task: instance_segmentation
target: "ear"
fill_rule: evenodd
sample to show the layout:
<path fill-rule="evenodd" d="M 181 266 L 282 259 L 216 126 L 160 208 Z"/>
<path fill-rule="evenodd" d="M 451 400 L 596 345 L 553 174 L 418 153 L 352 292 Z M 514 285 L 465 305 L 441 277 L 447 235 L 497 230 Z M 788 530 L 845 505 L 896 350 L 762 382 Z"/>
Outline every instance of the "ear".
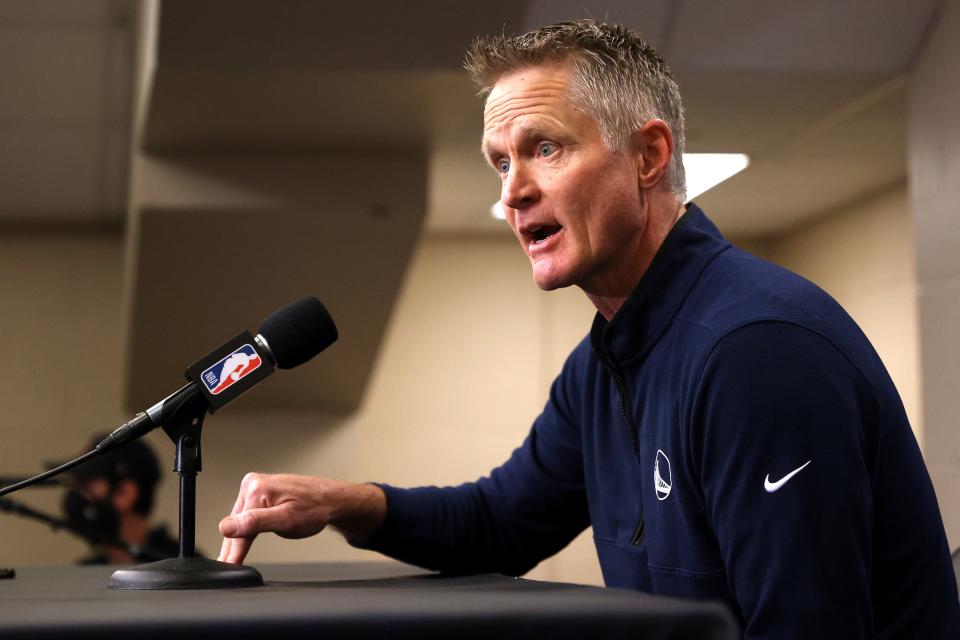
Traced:
<path fill-rule="evenodd" d="M 638 184 L 643 189 L 650 189 L 661 183 L 669 171 L 670 164 L 674 151 L 674 141 L 671 128 L 666 122 L 660 119 L 651 119 L 631 136 L 631 146 L 635 152 L 637 161 Z"/>
<path fill-rule="evenodd" d="M 120 513 L 127 513 L 132 511 L 139 497 L 140 489 L 138 485 L 132 480 L 128 478 L 120 481 L 115 488 L 113 493 L 112 502 L 115 509 Z"/>

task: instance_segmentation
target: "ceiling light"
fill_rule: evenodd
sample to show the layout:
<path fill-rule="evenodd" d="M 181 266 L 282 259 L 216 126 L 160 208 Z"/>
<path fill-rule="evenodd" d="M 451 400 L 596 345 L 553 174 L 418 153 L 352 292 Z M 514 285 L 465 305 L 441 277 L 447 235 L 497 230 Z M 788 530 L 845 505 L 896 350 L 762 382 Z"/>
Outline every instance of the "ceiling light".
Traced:
<path fill-rule="evenodd" d="M 492 216 L 496 219 L 501 220 L 505 220 L 505 213 L 502 205 L 500 201 L 496 201 L 491 207 L 490 212 Z"/>
<path fill-rule="evenodd" d="M 740 172 L 748 166 L 749 158 L 746 154 L 730 153 L 691 153 L 683 155 L 683 161 L 686 177 L 687 197 L 688 202 Z"/>

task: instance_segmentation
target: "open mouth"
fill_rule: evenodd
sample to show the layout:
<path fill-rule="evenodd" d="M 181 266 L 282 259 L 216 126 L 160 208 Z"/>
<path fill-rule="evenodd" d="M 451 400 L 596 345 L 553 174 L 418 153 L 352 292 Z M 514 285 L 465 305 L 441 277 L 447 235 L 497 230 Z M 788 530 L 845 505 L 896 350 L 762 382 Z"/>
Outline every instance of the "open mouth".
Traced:
<path fill-rule="evenodd" d="M 529 233 L 532 240 L 533 244 L 539 244 L 545 241 L 557 233 L 562 229 L 562 226 L 556 225 L 545 225 L 543 226 L 534 227 Z"/>

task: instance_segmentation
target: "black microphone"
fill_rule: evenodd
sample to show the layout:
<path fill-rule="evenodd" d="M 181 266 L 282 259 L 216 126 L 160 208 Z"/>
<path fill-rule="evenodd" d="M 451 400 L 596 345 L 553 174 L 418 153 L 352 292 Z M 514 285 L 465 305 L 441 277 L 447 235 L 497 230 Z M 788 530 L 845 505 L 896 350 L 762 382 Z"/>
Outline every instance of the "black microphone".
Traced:
<path fill-rule="evenodd" d="M 210 414 L 247 391 L 272 373 L 274 368 L 291 369 L 308 361 L 336 341 L 338 332 L 333 320 L 322 303 L 316 297 L 305 297 L 276 310 L 261 323 L 256 336 L 244 331 L 208 355 L 187 368 L 186 376 L 190 381 L 183 387 L 116 429 L 98 444 L 96 450 L 101 453 L 162 426 L 177 407 L 199 394 L 205 396 Z"/>

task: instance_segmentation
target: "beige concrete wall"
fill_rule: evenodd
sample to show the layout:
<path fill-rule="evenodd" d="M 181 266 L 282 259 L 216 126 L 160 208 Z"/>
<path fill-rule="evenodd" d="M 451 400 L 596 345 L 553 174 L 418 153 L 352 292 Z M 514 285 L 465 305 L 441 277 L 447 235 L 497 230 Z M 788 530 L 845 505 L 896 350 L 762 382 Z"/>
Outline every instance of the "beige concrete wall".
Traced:
<path fill-rule="evenodd" d="M 204 469 L 199 482 L 198 545 L 211 555 L 218 550 L 217 521 L 231 508 L 240 479 L 249 470 L 327 475 L 355 481 L 378 480 L 402 485 L 452 484 L 475 479 L 503 461 L 525 436 L 568 352 L 587 332 L 594 310 L 579 290 L 542 293 L 533 285 L 526 259 L 511 237 L 498 238 L 428 237 L 419 243 L 360 411 L 346 418 L 306 412 L 247 411 L 242 399 L 206 421 L 204 439 Z M 122 241 L 119 235 L 26 235 L 0 236 L 0 292 L 5 306 L 0 316 L 0 354 L 7 366 L 2 368 L 0 472 L 33 471 L 42 459 L 70 454 L 87 433 L 116 424 L 126 417 L 120 406 L 123 340 L 121 335 Z M 768 256 L 806 275 L 836 296 L 861 324 L 891 369 L 911 412 L 916 414 L 914 356 L 910 355 L 914 327 L 911 312 L 909 232 L 905 192 L 901 189 L 826 219 L 787 238 L 750 245 Z M 0 513 L 0 564 L 65 563 L 81 555 L 83 546 L 62 535 Z M 265 534 L 254 546 L 251 562 L 373 559 L 377 556 L 350 548 L 334 534 L 294 542 Z M 600 575 L 589 532 L 556 557 L 545 562 L 530 575 L 538 578 L 600 583 Z M 158 503 L 159 518 L 176 523 L 176 478 L 169 472 Z M 31 504 L 56 509 L 56 493 L 38 489 L 21 496 Z M 150 437 L 167 468 L 172 457 L 172 445 L 158 432 Z M 168 388 L 156 389 L 157 400 L 178 385 L 172 379 Z M 282 370 L 267 384 L 284 384 Z"/>
<path fill-rule="evenodd" d="M 908 83 L 908 159 L 910 198 L 914 224 L 923 386 L 924 437 L 926 458 L 938 495 L 951 548 L 960 546 L 960 396 L 960 254 L 960 217 L 957 213 L 957 203 L 960 198 L 960 101 L 960 76 L 957 72 L 957 62 L 960 58 L 960 1 L 944 2 L 944 12 L 926 48 L 919 57 Z"/>
<path fill-rule="evenodd" d="M 498 239 L 428 238 L 419 245 L 361 411 L 347 418 L 306 413 L 245 412 L 242 400 L 206 421 L 204 440 L 204 470 L 199 480 L 198 545 L 210 555 L 218 549 L 217 521 L 230 509 L 242 474 L 250 470 L 327 475 L 356 481 L 377 480 L 403 485 L 459 483 L 485 474 L 519 445 L 545 400 L 548 387 L 570 349 L 585 335 L 594 311 L 584 297 L 575 290 L 543 295 L 532 283 L 527 262 L 511 236 Z M 0 315 L 0 353 L 7 364 L 0 391 L 4 443 L 0 451 L 0 472 L 35 471 L 40 460 L 72 454 L 88 433 L 118 424 L 126 415 L 119 409 L 122 371 L 121 300 L 123 258 L 121 237 L 57 235 L 0 238 L 0 288 L 6 309 Z M 34 524 L 0 514 L 0 564 L 68 563 L 84 552 L 81 544 Z M 377 557 L 348 547 L 333 533 L 292 542 L 267 535 L 258 540 L 251 557 L 252 562 L 356 559 Z M 534 572 L 536 577 L 598 583 L 601 577 L 588 534 Z M 176 477 L 170 472 L 160 493 L 157 518 L 176 524 Z M 36 490 L 19 495 L 30 505 L 56 511 L 58 492 Z M 149 437 L 167 467 L 173 450 L 160 432 Z M 170 380 L 169 388 L 157 389 L 157 400 L 177 386 L 178 380 Z M 282 371 L 269 384 L 282 384 Z"/>
<path fill-rule="evenodd" d="M 879 353 L 901 396 L 912 426 L 922 444 L 922 404 L 920 398 L 920 377 L 917 338 L 917 315 L 910 208 L 905 185 L 899 185 L 840 212 L 834 212 L 778 238 L 768 246 L 767 258 L 811 280 L 834 297 L 856 321 Z"/>
<path fill-rule="evenodd" d="M 120 308 L 122 238 L 119 233 L 75 232 L 4 231 L 0 233 L 0 363 L 0 475 L 31 475 L 43 469 L 41 461 L 63 459 L 77 453 L 89 433 L 118 422 L 121 372 Z M 66 561 L 83 554 L 84 545 L 63 534 L 54 534 L 41 525 L 0 513 L 0 565 Z M 10 497 L 49 511 L 57 511 L 61 492 L 49 489 L 29 489 Z"/>

